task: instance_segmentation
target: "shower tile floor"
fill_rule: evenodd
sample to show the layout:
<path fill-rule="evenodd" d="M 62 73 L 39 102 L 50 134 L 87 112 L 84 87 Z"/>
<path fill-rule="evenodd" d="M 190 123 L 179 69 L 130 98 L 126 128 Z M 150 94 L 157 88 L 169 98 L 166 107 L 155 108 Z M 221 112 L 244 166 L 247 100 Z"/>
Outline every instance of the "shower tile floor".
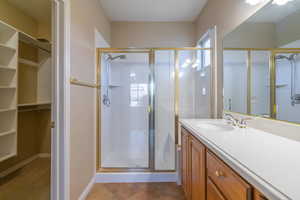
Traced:
<path fill-rule="evenodd" d="M 175 183 L 108 183 L 102 184 L 104 183 L 95 184 L 92 190 L 86 199 L 89 200 L 144 200 L 186 200 L 182 188 Z"/>

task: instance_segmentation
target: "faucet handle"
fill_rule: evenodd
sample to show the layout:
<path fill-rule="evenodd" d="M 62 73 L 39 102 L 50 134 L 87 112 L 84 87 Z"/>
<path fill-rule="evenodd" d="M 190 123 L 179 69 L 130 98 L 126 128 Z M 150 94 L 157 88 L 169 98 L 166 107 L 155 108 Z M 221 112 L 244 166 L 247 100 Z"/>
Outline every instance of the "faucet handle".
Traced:
<path fill-rule="evenodd" d="M 242 128 L 246 128 L 247 126 L 247 121 L 252 120 L 252 118 L 247 117 L 245 118 L 240 119 L 239 123 L 239 127 Z"/>

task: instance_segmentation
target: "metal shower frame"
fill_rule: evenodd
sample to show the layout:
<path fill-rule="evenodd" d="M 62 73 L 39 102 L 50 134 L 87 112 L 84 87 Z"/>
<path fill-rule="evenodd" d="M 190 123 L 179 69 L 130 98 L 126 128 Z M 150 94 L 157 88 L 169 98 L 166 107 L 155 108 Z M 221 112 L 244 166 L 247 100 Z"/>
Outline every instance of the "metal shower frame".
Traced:
<path fill-rule="evenodd" d="M 96 130 L 97 132 L 96 143 L 97 143 L 96 147 L 97 151 L 96 156 L 96 168 L 97 172 L 174 172 L 177 170 L 155 170 L 155 154 L 154 149 L 155 144 L 154 113 L 154 105 L 155 107 L 154 94 L 150 96 L 150 101 L 151 105 L 149 115 L 149 128 L 150 126 L 149 135 L 150 133 L 149 142 L 149 168 L 102 168 L 101 165 L 101 104 L 100 106 L 101 98 L 101 65 L 102 55 L 105 53 L 147 53 L 149 57 L 149 66 L 151 73 L 150 77 L 150 81 L 153 81 L 155 86 L 154 68 L 155 62 L 155 51 L 174 51 L 174 64 L 175 76 L 174 80 L 175 90 L 174 96 L 175 126 L 175 148 L 177 148 L 178 142 L 178 125 L 179 95 L 179 51 L 211 51 L 211 55 L 213 53 L 212 48 L 183 47 L 185 48 L 98 48 L 97 51 L 97 79 L 96 79 L 99 91 L 98 90 L 96 100 L 97 118 L 97 126 Z M 212 74 L 211 72 L 210 86 L 212 90 Z M 213 60 L 213 54 L 210 59 Z M 211 106 L 211 112 L 213 109 L 211 104 Z"/>

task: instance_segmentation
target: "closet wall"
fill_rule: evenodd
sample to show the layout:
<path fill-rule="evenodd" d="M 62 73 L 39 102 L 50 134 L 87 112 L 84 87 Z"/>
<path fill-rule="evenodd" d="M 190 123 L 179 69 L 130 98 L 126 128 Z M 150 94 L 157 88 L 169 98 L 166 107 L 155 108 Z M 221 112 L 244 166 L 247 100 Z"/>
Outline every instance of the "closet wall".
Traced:
<path fill-rule="evenodd" d="M 14 100 L 11 104 L 12 108 L 16 109 L 15 120 L 16 137 L 14 138 L 15 146 L 11 145 L 15 151 L 14 155 L 1 161 L 0 164 L 0 177 L 4 176 L 13 168 L 19 165 L 22 165 L 38 157 L 50 157 L 51 147 L 51 130 L 50 126 L 51 122 L 51 53 L 41 50 L 37 46 L 38 42 L 35 37 L 48 38 L 52 35 L 49 28 L 39 31 L 40 27 L 48 27 L 48 25 L 40 25 L 36 20 L 14 7 L 4 1 L 1 1 L 0 12 L 2 8 L 7 8 L 11 12 L 1 12 L 0 19 L 14 27 L 15 34 L 14 39 L 16 50 L 14 64 L 10 66 L 16 69 L 6 70 L 14 74 L 11 84 L 15 86 Z M 2 93 L 0 88 L 1 97 L 8 97 L 7 93 Z M 0 75 L 2 80 L 2 71 L 0 67 Z M 40 44 L 44 47 L 51 45 Z M 0 27 L 0 39 L 1 37 L 1 29 Z M 0 100 L 0 109 L 2 102 Z M 1 142 L 0 146 L 3 146 Z"/>

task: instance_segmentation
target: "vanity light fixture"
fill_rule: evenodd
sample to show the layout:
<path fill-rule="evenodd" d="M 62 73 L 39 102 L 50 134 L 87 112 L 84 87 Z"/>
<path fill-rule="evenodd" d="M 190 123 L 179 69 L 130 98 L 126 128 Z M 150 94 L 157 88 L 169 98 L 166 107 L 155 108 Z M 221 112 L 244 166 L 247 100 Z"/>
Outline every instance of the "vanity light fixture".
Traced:
<path fill-rule="evenodd" d="M 247 3 L 254 6 L 255 5 L 256 5 L 263 2 L 264 1 L 266 0 L 246 0 L 246 4 Z"/>
<path fill-rule="evenodd" d="M 274 0 L 273 3 L 274 4 L 281 6 L 286 4 L 294 0 Z"/>
<path fill-rule="evenodd" d="M 289 2 L 294 1 L 292 0 L 273 0 L 273 2 L 271 3 L 281 6 L 287 4 Z M 263 2 L 267 0 L 245 0 L 246 2 L 247 3 L 253 6 L 254 6 Z"/>

